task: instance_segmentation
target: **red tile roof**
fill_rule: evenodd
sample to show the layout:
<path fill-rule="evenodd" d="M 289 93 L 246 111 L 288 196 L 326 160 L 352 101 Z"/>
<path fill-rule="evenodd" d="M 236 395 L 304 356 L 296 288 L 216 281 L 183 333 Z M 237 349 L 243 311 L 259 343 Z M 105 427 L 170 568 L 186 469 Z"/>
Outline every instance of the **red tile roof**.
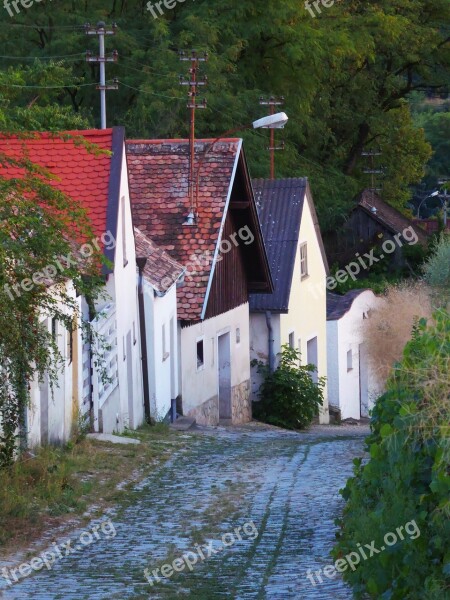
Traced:
<path fill-rule="evenodd" d="M 60 134 L 44 133 L 35 133 L 29 138 L 23 138 L 5 135 L 0 136 L 0 153 L 12 158 L 25 158 L 51 172 L 58 179 L 48 182 L 53 186 L 75 200 L 79 201 L 83 207 L 87 209 L 95 235 L 99 236 L 106 232 L 108 198 L 111 164 L 111 154 L 90 152 L 82 143 L 74 138 L 81 137 L 90 144 L 94 144 L 102 149 L 111 151 L 112 145 L 113 129 L 64 132 Z M 25 170 L 3 163 L 0 167 L 0 176 L 5 178 L 22 177 Z"/>
<path fill-rule="evenodd" d="M 201 167 L 198 206 L 198 225 L 192 227 L 182 225 L 190 209 L 188 182 L 189 174 L 189 142 L 185 140 L 135 140 L 127 142 L 127 157 L 134 224 L 160 247 L 168 252 L 180 263 L 187 267 L 185 285 L 178 289 L 178 318 L 187 321 L 196 321 L 200 319 L 210 276 L 212 260 L 218 240 L 226 203 L 241 146 L 241 139 L 227 139 L 215 143 L 213 150 L 209 151 L 211 140 L 196 140 L 196 156 L 202 157 L 208 149 Z M 201 264 L 195 261 L 196 256 L 203 256 Z M 197 157 L 195 169 L 200 162 Z"/>
<path fill-rule="evenodd" d="M 180 279 L 184 272 L 184 267 L 177 262 L 166 252 L 162 250 L 136 227 L 134 228 L 136 253 L 136 258 L 146 258 L 147 262 L 143 270 L 144 277 L 158 293 L 164 294 Z"/>

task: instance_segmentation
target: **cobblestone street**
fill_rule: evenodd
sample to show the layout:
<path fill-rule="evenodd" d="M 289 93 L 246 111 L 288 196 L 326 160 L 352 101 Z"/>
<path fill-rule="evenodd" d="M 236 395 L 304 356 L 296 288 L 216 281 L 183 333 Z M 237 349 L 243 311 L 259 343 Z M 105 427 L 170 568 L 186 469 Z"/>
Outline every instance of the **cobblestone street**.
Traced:
<path fill-rule="evenodd" d="M 246 599 L 300 599 L 343 600 L 352 598 L 352 593 L 340 579 L 325 579 L 314 587 L 306 577 L 307 569 L 319 570 L 332 563 L 329 552 L 333 544 L 336 528 L 334 521 L 344 504 L 338 492 L 351 474 L 353 458 L 362 454 L 364 436 L 369 432 L 367 427 L 314 427 L 309 433 L 293 433 L 254 424 L 245 427 L 229 428 L 198 428 L 181 435 L 189 437 L 187 450 L 176 454 L 159 470 L 129 493 L 126 505 L 121 505 L 111 518 L 117 533 L 113 539 L 102 538 L 54 564 L 52 570 L 45 569 L 21 580 L 10 588 L 0 577 L 0 597 L 5 600 L 120 600 L 193 598 L 197 600 L 210 600 L 226 598 Z M 222 535 L 253 521 L 260 534 L 254 540 L 242 534 L 243 539 L 198 562 L 194 567 L 150 585 L 144 577 L 144 568 L 152 571 L 190 551 L 195 552 L 195 545 L 221 542 Z"/>

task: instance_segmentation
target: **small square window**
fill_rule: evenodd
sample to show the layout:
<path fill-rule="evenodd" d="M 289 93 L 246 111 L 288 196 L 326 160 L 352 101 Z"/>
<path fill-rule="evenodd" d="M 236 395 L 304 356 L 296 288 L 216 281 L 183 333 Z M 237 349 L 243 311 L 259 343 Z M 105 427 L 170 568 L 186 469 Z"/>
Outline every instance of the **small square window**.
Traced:
<path fill-rule="evenodd" d="M 197 342 L 197 370 L 200 370 L 204 365 L 204 343 L 203 339 L 198 341 Z"/>
<path fill-rule="evenodd" d="M 240 344 L 241 340 L 241 335 L 240 328 L 236 328 L 236 344 Z"/>
<path fill-rule="evenodd" d="M 349 350 L 347 353 L 347 371 L 351 371 L 353 368 L 353 355 L 352 350 Z"/>
<path fill-rule="evenodd" d="M 303 243 L 300 247 L 300 263 L 301 279 L 308 277 L 308 262 L 307 247 L 307 243 Z"/>

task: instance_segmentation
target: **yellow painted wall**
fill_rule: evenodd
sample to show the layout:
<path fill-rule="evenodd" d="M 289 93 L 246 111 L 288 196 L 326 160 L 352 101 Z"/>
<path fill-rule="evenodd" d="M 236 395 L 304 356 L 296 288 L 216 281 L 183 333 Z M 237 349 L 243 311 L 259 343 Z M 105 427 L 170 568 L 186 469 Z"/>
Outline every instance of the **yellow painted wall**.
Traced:
<path fill-rule="evenodd" d="M 289 343 L 289 333 L 294 332 L 295 347 L 300 349 L 302 365 L 307 363 L 307 341 L 317 336 L 318 340 L 318 376 L 327 376 L 326 309 L 326 270 L 317 238 L 310 206 L 305 197 L 301 223 L 299 240 L 293 277 L 288 314 L 281 315 L 281 344 Z M 302 280 L 300 274 L 300 245 L 305 242 L 308 246 L 308 277 Z M 325 401 L 320 416 L 320 423 L 329 423 L 327 391 L 325 387 Z M 310 190 L 308 186 L 307 193 L 311 202 Z"/>

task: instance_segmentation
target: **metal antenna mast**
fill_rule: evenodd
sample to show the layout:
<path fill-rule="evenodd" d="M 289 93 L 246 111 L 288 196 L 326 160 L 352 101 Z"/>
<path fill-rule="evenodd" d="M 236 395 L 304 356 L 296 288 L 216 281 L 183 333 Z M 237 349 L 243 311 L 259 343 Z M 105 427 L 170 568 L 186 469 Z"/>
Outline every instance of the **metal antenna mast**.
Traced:
<path fill-rule="evenodd" d="M 196 109 L 206 109 L 207 103 L 205 98 L 201 103 L 197 103 L 198 87 L 207 85 L 207 76 L 199 77 L 200 63 L 208 61 L 208 53 L 203 53 L 199 55 L 196 50 L 192 50 L 189 55 L 184 51 L 179 52 L 180 61 L 191 61 L 191 66 L 189 69 L 189 78 L 187 81 L 184 76 L 180 74 L 180 85 L 185 85 L 189 86 L 188 96 L 189 100 L 187 107 L 190 111 L 190 156 L 189 179 L 189 189 L 190 211 L 187 224 L 194 224 L 197 217 L 197 207 L 194 207 L 194 172 L 195 150 L 195 125 Z"/>
<path fill-rule="evenodd" d="M 105 56 L 105 36 L 111 35 L 115 35 L 118 26 L 113 22 L 111 29 L 107 29 L 105 23 L 101 21 L 97 23 L 97 27 L 93 27 L 88 23 L 84 24 L 86 35 L 97 35 L 99 38 L 99 56 L 93 56 L 91 51 L 86 50 L 86 62 L 91 63 L 98 63 L 100 66 L 100 81 L 96 88 L 100 90 L 101 108 L 101 129 L 106 129 L 106 90 L 118 90 L 118 80 L 114 78 L 114 84 L 106 85 L 106 78 L 105 67 L 107 62 L 117 62 L 118 58 L 118 53 L 115 49 L 110 56 Z"/>
<path fill-rule="evenodd" d="M 275 151 L 285 150 L 285 144 L 283 140 L 280 146 L 275 146 L 275 131 L 272 127 L 270 130 L 270 146 L 266 149 L 270 151 L 270 179 L 275 179 Z M 270 115 L 273 115 L 275 112 L 275 107 L 284 105 L 284 97 L 279 97 L 279 98 L 271 96 L 267 101 L 264 97 L 260 97 L 260 105 L 270 107 Z"/>
<path fill-rule="evenodd" d="M 383 155 L 380 149 L 374 149 L 372 150 L 364 150 L 361 155 L 370 159 L 370 166 L 363 169 L 363 173 L 371 175 L 371 188 L 368 189 L 371 191 L 372 198 L 372 202 L 373 201 L 375 193 L 382 190 L 382 187 L 377 187 L 377 181 L 376 175 L 383 175 L 385 171 L 383 167 L 375 167 L 375 157 Z"/>

